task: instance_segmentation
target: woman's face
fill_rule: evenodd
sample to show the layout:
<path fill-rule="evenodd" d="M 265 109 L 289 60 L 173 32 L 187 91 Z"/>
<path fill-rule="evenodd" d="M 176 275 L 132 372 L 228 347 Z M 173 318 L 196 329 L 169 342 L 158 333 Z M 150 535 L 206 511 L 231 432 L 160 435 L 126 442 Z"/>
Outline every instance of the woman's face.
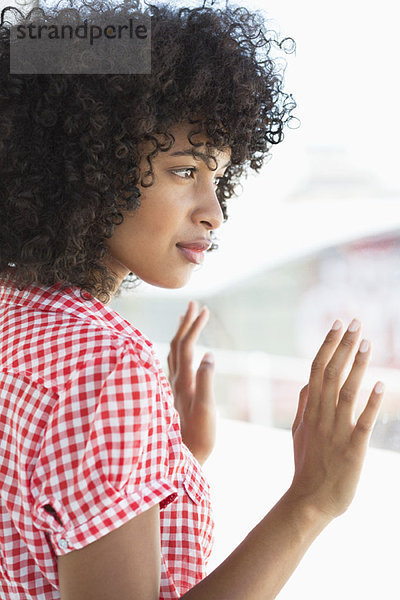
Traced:
<path fill-rule="evenodd" d="M 218 168 L 212 171 L 202 159 L 188 155 L 173 156 L 176 152 L 188 151 L 205 152 L 205 146 L 193 147 L 187 139 L 187 134 L 193 126 L 180 124 L 171 129 L 175 139 L 174 145 L 166 152 L 160 152 L 152 160 L 154 178 L 151 187 L 138 186 L 141 192 L 141 206 L 131 213 L 125 212 L 123 224 L 116 226 L 113 236 L 105 241 L 111 253 L 107 258 L 107 264 L 118 276 L 121 282 L 130 271 L 148 283 L 159 287 L 172 288 L 180 288 L 187 283 L 195 266 L 203 260 L 205 253 L 180 247 L 191 243 L 210 240 L 210 231 L 219 228 L 223 221 L 223 214 L 216 195 L 216 179 L 223 176 L 230 158 L 230 150 L 214 153 Z M 193 142 L 205 142 L 206 138 L 202 133 L 190 137 Z M 141 164 L 141 174 L 150 168 L 144 157 Z M 214 167 L 214 162 L 210 160 L 210 166 Z M 145 183 L 152 180 L 145 178 Z M 150 149 L 154 146 L 144 146 Z"/>

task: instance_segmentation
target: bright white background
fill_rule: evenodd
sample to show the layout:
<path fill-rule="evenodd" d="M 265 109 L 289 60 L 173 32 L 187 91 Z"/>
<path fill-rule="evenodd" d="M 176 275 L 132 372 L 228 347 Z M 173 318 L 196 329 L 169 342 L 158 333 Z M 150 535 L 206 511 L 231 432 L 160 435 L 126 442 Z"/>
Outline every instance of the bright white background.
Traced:
<path fill-rule="evenodd" d="M 397 109 L 400 103 L 399 59 L 397 6 L 394 0 L 385 0 L 375 3 L 358 0 L 339 0 L 330 3 L 317 0 L 240 0 L 234 4 L 262 10 L 268 20 L 268 27 L 276 30 L 282 38 L 293 37 L 296 42 L 296 53 L 286 55 L 285 91 L 293 94 L 298 106 L 293 112 L 302 122 L 298 129 L 286 129 L 284 142 L 272 148 L 272 158 L 258 175 L 251 173 L 249 180 L 243 182 L 244 194 L 229 201 L 229 221 L 217 231 L 221 246 L 218 251 L 206 257 L 204 265 L 193 274 L 190 284 L 179 290 L 164 290 L 143 284 L 139 292 L 154 295 L 198 296 L 219 288 L 250 273 L 331 244 L 369 234 L 390 230 L 400 226 L 400 205 L 399 158 L 400 120 Z M 289 203 L 288 197 L 307 182 L 312 168 L 310 155 L 334 147 L 343 152 L 350 169 L 369 180 L 384 195 L 374 198 L 345 198 L 340 201 L 328 198 L 306 199 Z M 339 178 L 341 173 L 332 171 L 332 179 Z M 224 7 L 226 0 L 222 0 L 214 5 Z"/>
<path fill-rule="evenodd" d="M 378 3 L 339 0 L 331 3 L 314 0 L 270 0 L 266 2 L 243 0 L 237 4 L 268 11 L 282 37 L 291 36 L 297 41 L 296 55 L 287 55 L 286 90 L 292 93 L 298 105 L 294 113 L 301 121 L 300 129 L 286 130 L 284 142 L 272 150 L 273 158 L 262 171 L 245 182 L 243 196 L 230 201 L 229 220 L 218 233 L 221 249 L 206 258 L 205 264 L 182 290 L 174 290 L 173 294 L 197 298 L 254 272 L 336 243 L 400 227 L 399 139 L 400 125 L 397 109 L 400 103 L 398 30 L 397 3 L 387 0 Z M 398 547 L 400 536 L 400 455 L 389 451 L 370 449 L 356 497 L 349 511 L 334 523 L 317 539 L 280 595 L 281 599 L 372 600 L 378 598 L 393 600 L 399 599 L 398 564 Z M 247 533 L 275 503 L 290 483 L 293 462 L 290 432 L 221 419 L 217 445 L 205 468 L 212 488 L 217 526 L 216 547 L 210 565 L 211 570 L 236 547 Z M 378 194 L 364 197 L 302 199 L 289 202 L 290 195 L 307 183 L 312 167 L 310 153 L 330 147 L 342 149 L 350 168 L 371 181 Z M 172 292 L 142 285 L 143 293 L 162 295 Z M 332 172 L 333 180 L 341 174 Z"/>
<path fill-rule="evenodd" d="M 397 600 L 400 596 L 398 570 L 400 527 L 399 509 L 400 503 L 399 473 L 400 469 L 400 454 L 373 448 L 369 451 L 355 499 L 347 512 L 330 524 L 314 542 L 289 581 L 278 596 L 279 600 Z M 219 419 L 218 424 L 218 439 L 213 453 L 205 463 L 204 469 L 211 486 L 216 525 L 215 547 L 209 566 L 211 572 L 235 548 L 276 502 L 289 486 L 293 472 L 291 432 L 227 419 Z"/>

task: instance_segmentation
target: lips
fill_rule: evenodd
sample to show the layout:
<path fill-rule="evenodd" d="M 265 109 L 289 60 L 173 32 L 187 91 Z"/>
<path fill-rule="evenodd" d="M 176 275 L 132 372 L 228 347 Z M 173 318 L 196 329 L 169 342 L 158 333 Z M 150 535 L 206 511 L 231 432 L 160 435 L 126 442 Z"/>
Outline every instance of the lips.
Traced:
<path fill-rule="evenodd" d="M 195 264 L 201 264 L 204 260 L 204 252 L 209 249 L 212 244 L 211 240 L 203 239 L 190 242 L 184 242 L 176 244 L 177 247 L 186 259 Z"/>
<path fill-rule="evenodd" d="M 181 248 L 185 248 L 190 250 L 201 251 L 205 251 L 209 249 L 212 243 L 211 241 L 204 240 L 202 241 L 191 242 L 185 243 L 178 243 L 177 246 Z"/>

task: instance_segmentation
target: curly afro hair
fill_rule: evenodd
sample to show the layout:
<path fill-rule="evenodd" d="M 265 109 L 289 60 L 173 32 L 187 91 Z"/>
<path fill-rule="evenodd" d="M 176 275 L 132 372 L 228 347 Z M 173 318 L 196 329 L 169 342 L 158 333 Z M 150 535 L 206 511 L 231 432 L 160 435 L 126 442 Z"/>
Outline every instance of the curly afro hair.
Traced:
<path fill-rule="evenodd" d="M 78 286 L 83 299 L 88 298 L 85 291 L 107 304 L 114 295 L 119 295 L 116 275 L 104 262 L 108 249 L 105 241 L 122 221 L 124 211 L 135 211 L 140 205 L 138 184 L 145 186 L 143 178 L 152 174 L 151 160 L 159 151 L 168 150 L 175 140 L 168 129 L 181 122 L 193 122 L 193 132 L 204 131 L 211 147 L 217 150 L 231 149 L 231 164 L 217 186 L 216 193 L 226 221 L 228 217 L 226 201 L 231 198 L 240 179 L 248 168 L 259 171 L 272 145 L 283 141 L 283 127 L 294 117 L 289 114 L 297 106 L 292 96 L 283 92 L 283 69 L 271 52 L 278 47 L 288 53 L 296 48 L 292 37 L 278 41 L 276 32 L 266 30 L 262 13 L 228 5 L 221 10 L 204 3 L 197 8 L 175 7 L 172 2 L 140 8 L 139 0 L 128 0 L 120 5 L 93 2 L 67 9 L 69 19 L 74 12 L 81 23 L 83 15 L 89 25 L 101 13 L 127 18 L 140 14 L 151 18 L 151 74 L 116 74 L 58 73 L 20 74 L 10 73 L 10 23 L 5 23 L 3 11 L 0 29 L 0 279 L 23 290 L 29 284 Z M 27 19 L 35 12 L 35 21 L 44 23 L 60 14 L 57 8 L 47 7 L 22 16 Z M 140 143 L 151 140 L 155 148 L 147 155 L 148 171 L 140 173 Z M 141 280 L 130 273 L 120 287 L 131 287 Z M 161 144 L 154 134 L 165 135 L 166 144 Z"/>

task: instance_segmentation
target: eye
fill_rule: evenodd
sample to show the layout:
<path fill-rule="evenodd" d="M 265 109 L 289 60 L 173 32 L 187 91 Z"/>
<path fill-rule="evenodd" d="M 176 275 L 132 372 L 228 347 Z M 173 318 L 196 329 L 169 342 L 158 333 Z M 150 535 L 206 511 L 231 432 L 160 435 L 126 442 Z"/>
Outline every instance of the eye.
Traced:
<path fill-rule="evenodd" d="M 170 171 L 174 174 L 183 173 L 190 173 L 189 177 L 178 175 L 176 175 L 180 178 L 186 180 L 190 179 L 190 175 L 193 173 L 197 173 L 198 171 L 197 167 L 189 167 L 187 168 L 177 169 Z M 215 178 L 214 179 L 216 187 L 224 177 L 217 177 Z"/>
<path fill-rule="evenodd" d="M 195 167 L 192 167 L 188 168 L 176 169 L 172 171 L 171 172 L 175 174 L 180 173 L 188 173 L 186 172 L 192 173 L 193 171 L 193 173 L 197 172 L 198 169 Z M 183 177 L 179 175 L 176 175 L 182 179 L 188 179 L 191 177 Z"/>

